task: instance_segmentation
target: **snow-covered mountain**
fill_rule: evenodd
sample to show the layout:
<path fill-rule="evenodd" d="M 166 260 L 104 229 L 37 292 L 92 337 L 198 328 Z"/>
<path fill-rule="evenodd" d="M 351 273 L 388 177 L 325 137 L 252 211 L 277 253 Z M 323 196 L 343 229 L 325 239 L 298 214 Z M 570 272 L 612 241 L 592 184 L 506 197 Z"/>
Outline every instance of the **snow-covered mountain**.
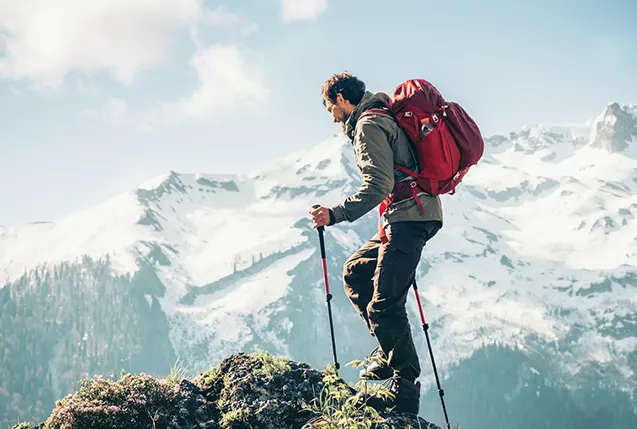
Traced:
<path fill-rule="evenodd" d="M 474 167 L 454 196 L 443 196 L 445 227 L 425 248 L 418 276 L 426 316 L 430 324 L 436 362 L 442 374 L 487 344 L 505 344 L 529 354 L 539 353 L 551 361 L 550 372 L 567 386 L 574 386 L 594 368 L 603 374 L 608 384 L 631 393 L 637 386 L 637 106 L 609 104 L 599 116 L 580 125 L 534 125 L 514 134 L 488 138 L 484 159 Z M 266 169 L 247 175 L 225 176 L 171 172 L 90 209 L 74 214 L 59 222 L 0 228 L 0 285 L 18 281 L 25 272 L 89 256 L 96 259 L 108 256 L 113 271 L 119 274 L 135 274 L 143 264 L 150 265 L 165 288 L 162 294 L 147 297 L 149 304 L 157 300 L 168 320 L 170 344 L 195 370 L 207 367 L 235 351 L 259 347 L 322 365 L 332 361 L 316 232 L 310 228 L 308 209 L 315 203 L 330 205 L 340 201 L 356 189 L 359 179 L 349 142 L 340 136 L 283 159 Z M 326 242 L 335 307 L 337 342 L 342 364 L 368 351 L 372 343 L 341 290 L 340 271 L 345 258 L 376 230 L 376 212 L 371 212 L 357 223 L 326 228 Z M 424 338 L 420 333 L 415 300 L 410 297 L 411 318 L 422 361 L 423 379 L 430 386 L 433 379 Z"/>

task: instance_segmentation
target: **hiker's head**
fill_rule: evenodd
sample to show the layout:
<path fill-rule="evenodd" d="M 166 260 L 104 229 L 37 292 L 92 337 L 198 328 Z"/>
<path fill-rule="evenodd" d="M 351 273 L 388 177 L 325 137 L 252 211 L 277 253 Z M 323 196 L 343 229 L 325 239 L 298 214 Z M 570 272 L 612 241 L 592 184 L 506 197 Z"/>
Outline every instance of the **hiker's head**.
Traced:
<path fill-rule="evenodd" d="M 357 105 L 364 96 L 366 89 L 364 82 L 347 72 L 334 75 L 323 84 L 322 91 L 322 101 L 327 110 L 331 115 L 335 123 L 341 123 L 343 127 L 345 123 Z"/>

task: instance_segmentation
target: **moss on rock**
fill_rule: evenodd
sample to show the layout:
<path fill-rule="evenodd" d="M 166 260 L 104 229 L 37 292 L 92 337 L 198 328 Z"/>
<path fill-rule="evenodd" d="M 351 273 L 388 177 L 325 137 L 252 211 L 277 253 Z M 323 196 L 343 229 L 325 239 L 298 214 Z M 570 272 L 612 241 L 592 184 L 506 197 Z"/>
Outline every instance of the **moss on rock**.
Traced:
<path fill-rule="evenodd" d="M 162 429 L 307 429 L 313 428 L 364 429 L 388 429 L 429 428 L 429 423 L 420 418 L 389 413 L 382 415 L 368 407 L 356 404 L 351 399 L 356 390 L 336 375 L 331 367 L 319 372 L 306 364 L 261 352 L 251 354 L 237 353 L 222 361 L 218 367 L 200 373 L 189 379 L 180 373 L 164 379 L 142 374 L 138 375 L 126 374 L 115 382 L 99 377 L 82 381 L 79 391 L 60 400 L 48 419 L 36 427 L 40 429 L 78 429 L 82 428 L 105 429 L 141 428 Z M 30 424 L 22 423 L 12 429 L 33 429 Z"/>

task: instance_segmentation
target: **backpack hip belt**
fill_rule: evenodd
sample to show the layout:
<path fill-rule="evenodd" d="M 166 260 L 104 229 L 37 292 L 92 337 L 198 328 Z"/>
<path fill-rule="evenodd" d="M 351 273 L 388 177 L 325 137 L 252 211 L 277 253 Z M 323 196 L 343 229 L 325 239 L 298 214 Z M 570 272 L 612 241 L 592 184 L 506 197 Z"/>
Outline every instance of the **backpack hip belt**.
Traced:
<path fill-rule="evenodd" d="M 389 241 L 384 230 L 384 227 L 382 223 L 382 216 L 390 205 L 412 198 L 415 200 L 421 213 L 424 214 L 424 208 L 418 197 L 419 194 L 426 193 L 418 184 L 415 180 L 409 179 L 396 183 L 392 191 L 381 203 L 379 207 L 379 215 L 378 230 L 380 237 L 381 243 L 385 244 Z"/>
<path fill-rule="evenodd" d="M 392 205 L 411 198 L 414 198 L 420 210 L 421 214 L 424 214 L 424 209 L 418 197 L 419 194 L 426 193 L 418 184 L 416 180 L 408 179 L 395 184 L 392 191 L 385 199 L 386 208 Z"/>

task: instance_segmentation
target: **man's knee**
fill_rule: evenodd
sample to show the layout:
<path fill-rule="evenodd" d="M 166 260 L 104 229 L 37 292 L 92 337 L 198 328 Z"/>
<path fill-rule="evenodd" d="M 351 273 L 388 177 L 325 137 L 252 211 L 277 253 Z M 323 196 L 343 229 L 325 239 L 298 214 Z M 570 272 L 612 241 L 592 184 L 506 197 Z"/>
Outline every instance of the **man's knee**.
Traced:
<path fill-rule="evenodd" d="M 343 287 L 347 297 L 351 301 L 353 297 L 357 295 L 357 289 L 355 277 L 355 255 L 351 255 L 344 264 L 342 274 Z"/>
<path fill-rule="evenodd" d="M 342 279 L 346 290 L 351 289 L 354 282 L 355 276 L 355 260 L 351 256 L 344 264 L 342 274 Z"/>
<path fill-rule="evenodd" d="M 372 299 L 368 304 L 366 308 L 372 331 L 374 331 L 379 327 L 388 330 L 395 334 L 399 334 L 409 328 L 409 324 L 406 309 L 399 304 L 386 307 L 379 305 L 379 302 Z"/>
<path fill-rule="evenodd" d="M 367 269 L 365 262 L 358 253 L 354 253 L 347 259 L 343 266 L 342 279 L 346 285 L 351 285 L 358 282 L 365 277 L 365 272 Z"/>

